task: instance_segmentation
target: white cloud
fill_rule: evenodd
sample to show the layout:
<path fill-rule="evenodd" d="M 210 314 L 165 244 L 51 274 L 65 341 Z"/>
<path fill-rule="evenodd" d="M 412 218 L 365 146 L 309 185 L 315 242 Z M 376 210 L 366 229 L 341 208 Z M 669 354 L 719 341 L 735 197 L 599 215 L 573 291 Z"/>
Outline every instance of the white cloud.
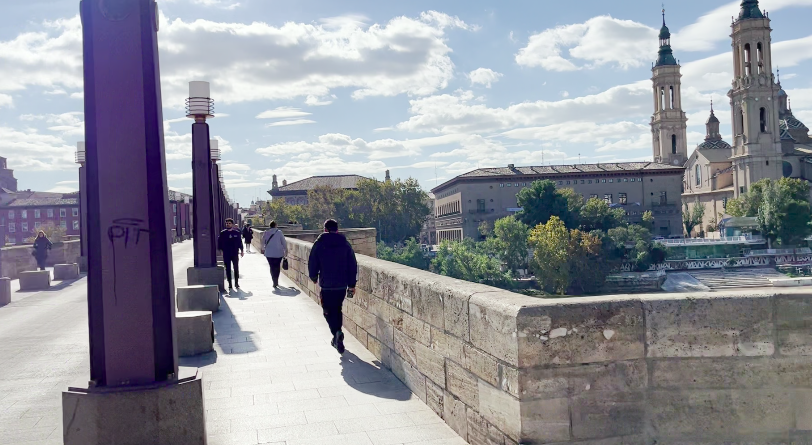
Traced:
<path fill-rule="evenodd" d="M 20 120 L 30 122 L 37 121 L 41 121 L 52 125 L 46 128 L 51 131 L 61 133 L 66 136 L 84 136 L 84 129 L 83 112 L 68 112 L 60 114 L 48 114 L 40 115 L 26 114 L 20 116 Z"/>
<path fill-rule="evenodd" d="M 287 120 L 279 121 L 271 123 L 264 125 L 267 127 L 288 126 L 308 124 L 316 123 L 316 121 L 307 119 L 294 119 L 292 120 Z"/>
<path fill-rule="evenodd" d="M 47 192 L 54 193 L 69 193 L 78 191 L 78 185 L 73 187 L 65 186 L 57 186 L 47 190 Z"/>
<path fill-rule="evenodd" d="M 233 10 L 242 5 L 238 2 L 219 0 L 186 0 L 193 4 L 208 7 L 215 7 L 228 10 Z M 169 3 L 177 3 L 181 0 L 164 0 L 164 2 Z"/>
<path fill-rule="evenodd" d="M 309 106 L 324 106 L 332 104 L 337 97 L 334 93 L 328 97 L 331 99 L 324 98 L 320 98 L 314 95 L 308 95 L 306 99 L 305 104 Z"/>
<path fill-rule="evenodd" d="M 406 140 L 382 139 L 369 142 L 359 138 L 354 139 L 349 136 L 338 133 L 333 133 L 320 136 L 317 142 L 298 141 L 275 144 L 271 146 L 258 149 L 255 152 L 269 157 L 298 155 L 300 159 L 306 159 L 312 156 L 329 154 L 364 155 L 371 159 L 385 159 L 415 155 L 420 153 L 423 147 L 440 145 L 454 142 L 460 139 L 460 136 L 454 135 Z"/>
<path fill-rule="evenodd" d="M 269 183 L 273 174 L 277 174 L 280 183 L 284 179 L 290 183 L 310 176 L 319 175 L 361 174 L 368 177 L 382 177 L 387 167 L 382 161 L 374 160 L 366 162 L 360 161 L 347 161 L 338 156 L 325 154 L 320 154 L 305 160 L 292 160 L 280 167 L 270 170 L 263 170 L 256 172 L 260 180 Z"/>
<path fill-rule="evenodd" d="M 570 93 L 568 91 L 564 90 L 560 92 L 561 97 L 566 98 L 570 96 Z"/>
<path fill-rule="evenodd" d="M 78 185 L 80 181 L 76 180 L 67 180 L 65 181 L 60 181 L 55 184 L 57 185 Z"/>
<path fill-rule="evenodd" d="M 170 181 L 190 180 L 194 177 L 192 172 L 186 172 L 184 173 L 167 174 L 167 180 Z"/>
<path fill-rule="evenodd" d="M 10 168 L 20 171 L 44 171 L 71 170 L 79 167 L 75 164 L 75 143 L 69 143 L 59 136 L 40 133 L 32 129 L 22 130 L 6 127 L 0 127 L 0 140 L 6 153 L 14 153 L 25 154 L 21 156 L 10 156 L 8 160 Z"/>
<path fill-rule="evenodd" d="M 501 77 L 504 75 L 491 69 L 485 68 L 478 68 L 478 69 L 471 71 L 468 75 L 472 85 L 479 84 L 483 85 L 487 88 L 491 88 L 492 84 L 498 82 Z"/>
<path fill-rule="evenodd" d="M 0 108 L 6 107 L 11 108 L 13 105 L 13 100 L 12 96 L 5 94 L 0 94 Z"/>
<path fill-rule="evenodd" d="M 261 113 L 256 116 L 257 119 L 272 119 L 295 118 L 311 115 L 313 113 L 305 112 L 298 108 L 288 107 L 279 107 L 272 110 L 265 111 Z"/>

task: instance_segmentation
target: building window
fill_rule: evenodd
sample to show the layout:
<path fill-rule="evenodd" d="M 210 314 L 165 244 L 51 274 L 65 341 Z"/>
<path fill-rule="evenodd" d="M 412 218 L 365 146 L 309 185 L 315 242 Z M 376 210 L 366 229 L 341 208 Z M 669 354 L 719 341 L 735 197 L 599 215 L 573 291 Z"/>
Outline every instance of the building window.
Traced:
<path fill-rule="evenodd" d="M 47 216 L 48 218 L 52 218 L 54 217 L 54 213 L 53 209 L 47 209 Z"/>
<path fill-rule="evenodd" d="M 34 218 L 41 218 L 41 210 L 34 210 Z"/>
<path fill-rule="evenodd" d="M 760 107 L 760 132 L 764 133 L 767 132 L 767 117 L 766 110 L 763 106 L 761 109 Z"/>
<path fill-rule="evenodd" d="M 28 217 L 27 210 L 21 210 L 21 218 L 23 219 L 27 219 Z"/>
<path fill-rule="evenodd" d="M 477 212 L 482 213 L 484 213 L 486 210 L 485 205 L 486 207 L 486 201 L 483 199 L 478 199 L 477 202 Z"/>
<path fill-rule="evenodd" d="M 66 216 L 67 214 L 66 209 L 59 209 L 59 213 L 61 218 L 67 217 Z"/>
<path fill-rule="evenodd" d="M 67 222 L 65 220 L 61 220 L 63 221 L 60 221 L 60 227 L 64 229 L 67 229 Z"/>
<path fill-rule="evenodd" d="M 566 185 L 570 185 L 571 183 L 571 181 L 566 181 Z"/>
<path fill-rule="evenodd" d="M 28 232 L 29 228 L 28 227 L 28 223 L 26 222 L 22 222 L 21 225 L 21 231 L 25 233 Z"/>
<path fill-rule="evenodd" d="M 676 135 L 672 135 L 671 140 L 672 138 L 672 154 L 676 154 L 677 152 L 677 139 Z"/>
<path fill-rule="evenodd" d="M 592 180 L 590 180 L 592 179 L 588 180 L 588 184 L 592 184 Z"/>
<path fill-rule="evenodd" d="M 173 225 L 177 226 L 178 222 L 177 220 L 177 216 L 173 216 Z"/>
<path fill-rule="evenodd" d="M 667 192 L 665 191 L 661 191 L 660 194 L 660 204 L 663 205 L 667 205 Z"/>
<path fill-rule="evenodd" d="M 745 76 L 750 76 L 751 72 L 751 54 L 750 45 L 749 43 L 744 45 L 744 68 Z"/>
<path fill-rule="evenodd" d="M 757 43 L 757 68 L 758 74 L 763 74 L 763 56 L 762 45 L 759 41 L 759 43 Z"/>
<path fill-rule="evenodd" d="M 511 187 L 513 185 L 511 183 L 507 183 L 507 187 Z"/>
<path fill-rule="evenodd" d="M 628 182 L 628 178 L 623 178 L 622 181 L 624 182 Z"/>
<path fill-rule="evenodd" d="M 14 219 L 15 217 L 15 212 L 14 210 L 10 210 L 8 213 L 9 220 L 10 219 Z"/>
<path fill-rule="evenodd" d="M 585 184 L 585 180 L 580 180 L 580 184 Z"/>
<path fill-rule="evenodd" d="M 519 187 L 520 186 L 519 183 L 515 183 L 515 187 Z"/>
<path fill-rule="evenodd" d="M 558 181 L 558 185 L 563 185 L 563 181 Z"/>
<path fill-rule="evenodd" d="M 504 188 L 504 184 L 502 182 L 500 185 L 500 188 Z"/>
<path fill-rule="evenodd" d="M 697 187 L 701 187 L 701 169 L 699 165 L 696 165 L 695 168 L 695 179 L 696 185 Z"/>
<path fill-rule="evenodd" d="M 12 244 L 16 244 L 16 238 L 14 237 L 8 237 L 9 243 Z"/>
<path fill-rule="evenodd" d="M 590 194 L 590 199 L 594 199 L 593 198 L 597 199 L 598 197 L 598 195 L 596 194 Z"/>
<path fill-rule="evenodd" d="M 77 208 L 73 208 L 72 211 L 72 216 L 74 217 L 78 217 L 79 215 L 79 209 Z"/>
<path fill-rule="evenodd" d="M 609 183 L 613 183 L 613 179 L 609 179 Z"/>
<path fill-rule="evenodd" d="M 602 183 L 606 183 L 606 179 L 602 179 L 601 182 Z"/>
<path fill-rule="evenodd" d="M 527 183 L 523 183 L 522 186 L 525 187 L 527 186 Z"/>
<path fill-rule="evenodd" d="M 175 212 L 176 214 L 177 210 L 177 203 L 173 203 L 173 212 Z"/>
<path fill-rule="evenodd" d="M 612 194 L 605 194 L 604 197 L 604 201 L 608 204 L 612 204 Z"/>
<path fill-rule="evenodd" d="M 624 205 L 628 204 L 627 203 L 627 194 L 625 193 L 619 193 L 619 204 Z"/>
<path fill-rule="evenodd" d="M 660 111 L 665 110 L 665 91 L 664 87 L 661 87 L 660 90 Z"/>
<path fill-rule="evenodd" d="M 16 231 L 16 224 L 10 222 L 8 225 L 8 229 L 9 233 L 15 233 Z"/>
<path fill-rule="evenodd" d="M 37 221 L 38 222 L 34 222 L 34 227 L 35 229 L 39 229 L 41 226 L 41 222 Z"/>
<path fill-rule="evenodd" d="M 73 221 L 73 230 L 77 230 L 78 231 L 80 227 L 80 222 L 78 220 L 74 220 L 76 221 Z"/>

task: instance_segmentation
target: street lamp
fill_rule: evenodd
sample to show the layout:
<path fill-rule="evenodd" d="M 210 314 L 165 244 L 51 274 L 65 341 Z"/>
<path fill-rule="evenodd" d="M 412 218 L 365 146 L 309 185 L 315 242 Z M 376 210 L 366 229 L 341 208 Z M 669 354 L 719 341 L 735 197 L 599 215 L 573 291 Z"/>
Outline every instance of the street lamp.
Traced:
<path fill-rule="evenodd" d="M 77 149 L 75 157 L 75 161 L 77 164 L 84 165 L 86 161 L 86 154 L 85 143 L 84 141 L 80 141 L 78 142 L 77 143 Z"/>
<path fill-rule="evenodd" d="M 186 100 L 187 117 L 195 119 L 195 122 L 204 123 L 207 118 L 214 118 L 214 102 L 210 95 L 210 86 L 209 82 L 201 81 L 193 81 L 189 83 L 189 96 Z"/>

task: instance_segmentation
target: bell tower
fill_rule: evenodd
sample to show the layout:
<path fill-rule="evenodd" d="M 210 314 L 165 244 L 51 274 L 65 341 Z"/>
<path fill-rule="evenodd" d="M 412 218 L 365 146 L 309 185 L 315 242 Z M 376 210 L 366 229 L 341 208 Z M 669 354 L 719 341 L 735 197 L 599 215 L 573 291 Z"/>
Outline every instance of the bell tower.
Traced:
<path fill-rule="evenodd" d="M 759 10 L 758 0 L 743 0 L 738 18 L 732 22 L 732 42 L 734 69 L 734 78 L 728 95 L 730 99 L 734 140 L 733 160 L 735 197 L 747 192 L 751 184 L 765 178 L 778 179 L 782 177 L 782 154 L 780 140 L 779 115 L 779 96 L 780 86 L 776 83 L 772 72 L 771 59 L 771 35 L 770 20 L 767 14 Z"/>
<path fill-rule="evenodd" d="M 655 162 L 681 166 L 687 161 L 687 117 L 681 107 L 681 78 L 680 67 L 673 55 L 670 43 L 670 32 L 665 23 L 665 12 L 663 9 L 663 24 L 659 36 L 659 48 L 658 58 L 652 69 L 653 76 L 654 112 L 651 121 L 653 144 L 653 157 Z"/>

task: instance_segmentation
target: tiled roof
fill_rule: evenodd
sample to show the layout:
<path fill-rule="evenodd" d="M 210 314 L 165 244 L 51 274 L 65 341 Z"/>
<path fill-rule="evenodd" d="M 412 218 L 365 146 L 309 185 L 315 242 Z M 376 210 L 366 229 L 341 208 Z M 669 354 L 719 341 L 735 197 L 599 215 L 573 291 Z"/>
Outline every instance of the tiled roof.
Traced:
<path fill-rule="evenodd" d="M 56 198 L 42 197 L 34 197 L 32 198 L 26 198 L 16 199 L 8 203 L 5 207 L 27 207 L 50 206 L 75 206 L 79 205 L 79 198 L 64 198 L 60 197 Z"/>
<path fill-rule="evenodd" d="M 621 163 L 581 164 L 523 167 L 507 168 L 509 167 L 487 168 L 483 168 L 472 171 L 459 176 L 459 178 L 467 178 L 497 176 L 504 176 L 530 174 L 565 174 L 615 172 L 634 171 L 646 171 L 671 169 L 682 170 L 682 166 L 676 166 L 665 164 L 650 162 L 627 162 Z"/>
<path fill-rule="evenodd" d="M 708 139 L 699 144 L 697 148 L 701 150 L 714 149 L 732 149 L 731 145 L 725 141 L 720 139 Z"/>
<path fill-rule="evenodd" d="M 714 163 L 730 161 L 729 159 L 732 155 L 732 149 L 728 144 L 727 148 L 720 147 L 718 148 L 703 148 L 701 143 L 697 150 L 704 157 L 709 161 Z"/>
<path fill-rule="evenodd" d="M 320 187 L 329 187 L 339 189 L 357 189 L 358 182 L 367 178 L 357 175 L 337 175 L 335 176 L 315 176 L 300 180 L 278 188 L 278 192 L 305 192 Z"/>

